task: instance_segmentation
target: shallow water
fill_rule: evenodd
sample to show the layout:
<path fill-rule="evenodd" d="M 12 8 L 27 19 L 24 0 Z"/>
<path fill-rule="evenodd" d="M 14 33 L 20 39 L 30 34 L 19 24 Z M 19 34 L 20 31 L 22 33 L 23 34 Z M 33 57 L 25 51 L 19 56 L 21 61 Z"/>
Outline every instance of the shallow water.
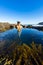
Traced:
<path fill-rule="evenodd" d="M 38 44 L 43 44 L 43 31 L 41 31 L 34 29 L 29 29 L 25 28 L 27 29 L 22 29 L 21 36 L 20 37 L 22 41 L 22 42 L 28 44 L 33 42 L 31 41 L 33 41 Z"/>
<path fill-rule="evenodd" d="M 18 43 L 16 44 L 20 44 L 24 43 L 29 44 L 33 42 L 31 41 L 33 41 L 38 44 L 43 44 L 43 31 L 39 31 L 35 29 L 29 29 L 25 28 L 23 29 L 18 33 L 17 29 L 12 29 L 2 33 L 0 33 L 0 46 L 3 46 L 8 47 L 14 42 Z"/>
<path fill-rule="evenodd" d="M 5 32 L 1 33 L 0 34 L 0 46 L 3 46 L 7 48 L 8 47 L 13 43 L 19 43 L 19 38 L 18 31 L 16 29 L 12 29 Z"/>

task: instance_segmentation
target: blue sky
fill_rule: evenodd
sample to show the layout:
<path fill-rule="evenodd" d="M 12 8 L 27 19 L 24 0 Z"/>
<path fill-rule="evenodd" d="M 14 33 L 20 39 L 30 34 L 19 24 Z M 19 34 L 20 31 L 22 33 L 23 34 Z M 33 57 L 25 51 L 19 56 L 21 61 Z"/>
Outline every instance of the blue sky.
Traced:
<path fill-rule="evenodd" d="M 36 24 L 43 21 L 43 0 L 0 0 L 0 22 L 5 22 L 16 23 L 18 20 L 21 21 L 22 24 Z"/>

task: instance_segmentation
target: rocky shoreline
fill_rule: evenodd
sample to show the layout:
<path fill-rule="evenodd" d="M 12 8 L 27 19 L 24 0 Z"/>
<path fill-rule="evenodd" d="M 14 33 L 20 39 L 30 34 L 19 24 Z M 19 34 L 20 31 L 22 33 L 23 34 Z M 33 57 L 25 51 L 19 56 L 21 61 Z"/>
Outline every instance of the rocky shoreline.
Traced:
<path fill-rule="evenodd" d="M 1 23 L 0 21 L 0 32 L 3 32 L 10 29 L 16 28 L 17 24 L 11 24 L 7 22 L 5 23 Z M 23 25 L 21 24 L 23 28 L 31 28 L 41 30 L 43 31 L 43 26 L 41 27 L 39 26 L 38 28 L 36 25 L 36 27 L 32 25 Z"/>

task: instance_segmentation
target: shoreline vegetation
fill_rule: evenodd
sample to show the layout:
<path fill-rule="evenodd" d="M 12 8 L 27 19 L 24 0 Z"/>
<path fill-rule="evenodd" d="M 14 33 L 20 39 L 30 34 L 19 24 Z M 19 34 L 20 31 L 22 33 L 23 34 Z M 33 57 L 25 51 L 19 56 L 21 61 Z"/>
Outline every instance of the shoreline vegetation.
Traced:
<path fill-rule="evenodd" d="M 17 24 L 11 24 L 7 22 L 5 23 L 1 23 L 0 21 L 0 32 L 3 32 L 10 29 L 16 28 Z M 21 24 L 23 28 L 30 28 L 37 29 L 43 31 L 43 27 L 35 27 L 31 25 L 23 25 Z"/>
<path fill-rule="evenodd" d="M 16 45 L 16 47 L 14 47 L 14 45 L 8 48 L 7 52 L 5 53 L 4 54 L 4 50 L 2 54 L 0 54 L 0 65 L 43 65 L 43 46 L 41 44 L 37 45 L 33 42 L 31 43 L 33 44 L 28 45 L 24 44 L 20 45 Z M 8 52 L 9 50 L 9 54 Z"/>

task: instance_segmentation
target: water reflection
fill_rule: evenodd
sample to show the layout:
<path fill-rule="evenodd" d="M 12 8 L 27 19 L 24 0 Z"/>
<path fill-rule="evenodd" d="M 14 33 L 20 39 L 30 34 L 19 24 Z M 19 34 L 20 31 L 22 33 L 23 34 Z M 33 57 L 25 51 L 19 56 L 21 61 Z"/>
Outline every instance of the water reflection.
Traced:
<path fill-rule="evenodd" d="M 13 43 L 19 43 L 19 38 L 18 31 L 15 29 L 11 29 L 13 30 L 9 30 L 5 32 L 1 33 L 0 34 L 0 46 L 3 46 L 7 48 L 8 47 Z"/>
<path fill-rule="evenodd" d="M 35 29 L 30 29 L 24 28 L 19 32 L 18 33 L 17 29 L 12 29 L 2 33 L 0 33 L 0 46 L 5 46 L 6 48 L 10 46 L 13 42 L 17 42 L 15 43 L 20 44 L 24 43 L 29 44 L 33 42 L 31 41 L 33 41 L 38 44 L 41 44 L 39 43 L 43 44 L 43 32 L 41 31 L 39 31 Z"/>
<path fill-rule="evenodd" d="M 41 31 L 39 31 L 35 29 L 29 29 L 25 28 L 27 29 L 22 29 L 21 36 L 20 35 L 22 42 L 22 43 L 26 43 L 27 44 L 32 43 L 32 41 L 33 41 L 38 44 L 43 44 L 43 32 Z"/>

